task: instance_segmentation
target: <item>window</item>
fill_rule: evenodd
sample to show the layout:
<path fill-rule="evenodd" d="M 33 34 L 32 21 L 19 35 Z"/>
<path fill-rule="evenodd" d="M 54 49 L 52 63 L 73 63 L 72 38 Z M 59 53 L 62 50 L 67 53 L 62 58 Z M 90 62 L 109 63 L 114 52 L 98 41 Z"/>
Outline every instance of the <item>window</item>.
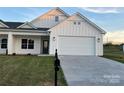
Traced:
<path fill-rule="evenodd" d="M 22 39 L 22 47 L 21 45 L 22 49 L 34 49 L 34 40 L 28 39 L 30 40 L 26 39 Z"/>
<path fill-rule="evenodd" d="M 59 16 L 55 16 L 55 22 L 58 22 L 59 20 Z"/>
<path fill-rule="evenodd" d="M 82 23 L 80 22 L 74 22 L 74 25 L 78 24 L 79 25 Z"/>
<path fill-rule="evenodd" d="M 22 39 L 22 47 L 21 45 L 22 49 L 27 49 L 27 39 Z"/>
<path fill-rule="evenodd" d="M 74 25 L 76 25 L 76 22 L 74 22 Z"/>
<path fill-rule="evenodd" d="M 78 25 L 82 24 L 80 23 L 82 22 L 78 22 Z"/>
<path fill-rule="evenodd" d="M 34 49 L 34 40 L 31 40 L 31 38 L 28 42 L 28 49 Z"/>
<path fill-rule="evenodd" d="M 2 39 L 1 42 L 1 48 L 3 49 L 7 49 L 7 39 Z"/>

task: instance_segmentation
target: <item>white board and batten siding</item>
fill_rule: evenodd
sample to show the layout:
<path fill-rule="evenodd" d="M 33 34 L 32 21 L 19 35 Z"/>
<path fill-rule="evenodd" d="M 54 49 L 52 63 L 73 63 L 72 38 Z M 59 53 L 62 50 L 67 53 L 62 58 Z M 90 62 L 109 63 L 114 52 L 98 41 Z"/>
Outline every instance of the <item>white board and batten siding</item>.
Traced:
<path fill-rule="evenodd" d="M 42 49 L 41 45 L 42 47 L 41 43 L 42 45 L 42 40 L 47 39 L 48 41 L 48 34 L 47 33 L 43 33 L 39 32 L 38 33 L 20 32 L 19 31 L 13 32 L 8 32 L 2 31 L 4 32 L 0 32 L 1 36 L 0 34 L 0 40 L 6 38 L 4 39 L 8 39 L 8 43 L 8 47 L 11 47 L 9 46 L 12 45 L 11 48 L 11 55 L 12 53 L 21 54 L 29 54 L 27 53 L 36 54 L 41 54 L 42 53 Z M 22 40 L 21 42 L 22 39 L 29 39 L 27 40 L 31 39 L 34 40 L 34 49 L 22 49 L 21 47 L 22 43 L 21 45 Z M 6 49 L 1 49 L 1 41 L 0 44 L 0 54 L 5 54 L 6 53 Z M 12 40 L 10 45 L 10 42 L 8 38 L 8 35 L 9 37 L 11 33 L 12 37 Z"/>
<path fill-rule="evenodd" d="M 75 15 L 71 17 L 49 30 L 51 31 L 50 38 L 50 54 L 54 54 L 54 50 L 57 49 L 58 49 L 58 53 L 63 54 L 68 54 L 66 51 L 67 51 L 71 52 L 69 54 L 76 55 L 99 55 L 99 56 L 103 55 L 103 39 L 102 41 L 103 33 L 102 35 L 100 31 L 98 31 L 98 29 L 94 27 L 86 21 L 79 16 L 77 15 Z M 100 41 L 98 42 L 97 38 L 98 39 L 99 37 Z M 55 37 L 55 40 L 53 40 L 53 37 Z M 73 48 L 76 47 L 80 49 Z M 76 24 L 73 23 L 76 22 Z M 64 50 L 65 52 L 63 53 Z M 65 47 L 65 50 L 64 49 Z M 75 49 L 77 50 L 74 50 Z"/>
<path fill-rule="evenodd" d="M 42 53 L 42 42 L 44 37 L 46 36 L 50 43 L 49 50 L 49 54 L 55 54 L 55 49 L 58 49 L 58 54 L 61 55 L 95 55 L 102 56 L 103 54 L 103 37 L 102 30 L 96 26 L 93 25 L 92 22 L 89 21 L 84 17 L 79 14 L 78 13 L 71 16 L 70 16 L 60 9 L 58 8 L 56 8 L 42 15 L 35 19 L 30 22 L 26 22 L 17 28 L 36 28 L 34 29 L 41 28 L 50 28 L 49 31 L 46 33 L 39 32 L 39 30 L 35 32 L 36 31 L 31 30 L 29 31 L 27 30 L 23 31 L 14 29 L 13 31 L 9 31 L 8 29 L 5 31 L 0 31 L 1 36 L 2 34 L 8 35 L 8 50 L 10 54 L 14 53 L 19 54 L 25 54 L 29 53 L 34 54 L 38 54 Z M 34 49 L 21 49 L 21 40 L 25 38 L 26 39 L 33 39 L 34 41 Z M 5 27 L 9 28 L 9 27 L 1 22 L 0 23 L 0 27 Z M 5 52 L 5 50 L 1 50 L 0 48 L 0 52 L 1 51 Z M 3 37 L 0 37 L 0 38 L 1 39 Z M 50 30 L 50 33 L 47 33 L 49 32 Z M 50 40 L 49 38 L 50 36 Z"/>
<path fill-rule="evenodd" d="M 14 39 L 14 44 L 13 49 L 13 53 L 20 54 L 29 54 L 27 53 L 36 54 L 40 54 L 41 52 L 41 37 L 39 36 L 15 36 L 13 37 Z M 29 39 L 27 40 L 31 39 L 34 40 L 34 49 L 22 49 L 21 47 L 22 43 L 21 45 L 22 40 L 21 42 L 22 39 Z"/>
<path fill-rule="evenodd" d="M 26 24 L 21 27 L 19 28 L 33 28 L 27 24 Z"/>
<path fill-rule="evenodd" d="M 50 28 L 54 26 L 67 18 L 67 16 L 60 11 L 55 9 L 55 10 L 50 11 L 47 13 L 31 21 L 32 24 L 36 27 L 40 27 L 43 28 L 41 27 Z M 55 20 L 55 16 L 58 16 L 59 17 L 59 21 L 57 23 Z"/>

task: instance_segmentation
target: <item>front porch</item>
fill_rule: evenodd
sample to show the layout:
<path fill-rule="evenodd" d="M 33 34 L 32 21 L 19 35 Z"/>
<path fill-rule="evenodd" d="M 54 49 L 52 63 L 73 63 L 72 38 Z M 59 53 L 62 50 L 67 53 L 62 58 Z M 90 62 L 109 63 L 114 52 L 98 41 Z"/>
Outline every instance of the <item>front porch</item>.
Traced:
<path fill-rule="evenodd" d="M 1 44 L 0 49 L 0 54 L 6 54 L 6 52 L 10 55 L 15 54 L 24 55 L 29 54 L 34 55 L 45 54 L 49 54 L 49 34 L 45 33 L 40 34 L 36 33 L 14 33 L 10 32 L 12 33 L 9 32 L 8 34 L 0 34 L 0 39 L 1 43 L 0 46 Z"/>

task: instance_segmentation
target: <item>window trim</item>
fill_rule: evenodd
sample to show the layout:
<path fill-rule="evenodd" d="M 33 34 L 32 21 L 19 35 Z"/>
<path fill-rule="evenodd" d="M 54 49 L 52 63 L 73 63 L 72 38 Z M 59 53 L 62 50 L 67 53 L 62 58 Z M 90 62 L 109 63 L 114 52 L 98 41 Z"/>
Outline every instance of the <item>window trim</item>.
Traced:
<path fill-rule="evenodd" d="M 28 41 L 28 49 L 34 49 L 34 40 L 30 39 Z M 30 43 L 30 41 L 31 41 L 31 42 Z"/>
<path fill-rule="evenodd" d="M 22 39 L 21 42 L 21 49 L 27 49 L 27 45 L 28 39 Z M 23 40 L 26 40 L 26 42 L 23 42 Z M 25 47 L 24 48 L 24 46 L 25 46 Z"/>
<path fill-rule="evenodd" d="M 58 22 L 59 20 L 59 16 L 55 16 L 55 22 Z"/>
<path fill-rule="evenodd" d="M 34 49 L 34 41 L 33 39 L 20 39 L 23 40 L 27 40 L 27 42 L 23 44 L 22 40 L 21 42 L 21 49 Z M 30 40 L 33 41 L 32 45 L 30 42 L 29 42 Z M 26 44 L 25 46 L 27 47 L 23 48 L 23 45 Z M 32 47 L 29 46 L 33 45 L 32 46 Z"/>
<path fill-rule="evenodd" d="M 2 38 L 1 41 L 1 49 L 7 49 L 8 45 L 7 47 L 8 42 L 7 38 Z M 6 45 L 6 47 L 2 47 L 2 45 Z M 6 42 L 3 42 L 3 40 L 6 40 Z"/>

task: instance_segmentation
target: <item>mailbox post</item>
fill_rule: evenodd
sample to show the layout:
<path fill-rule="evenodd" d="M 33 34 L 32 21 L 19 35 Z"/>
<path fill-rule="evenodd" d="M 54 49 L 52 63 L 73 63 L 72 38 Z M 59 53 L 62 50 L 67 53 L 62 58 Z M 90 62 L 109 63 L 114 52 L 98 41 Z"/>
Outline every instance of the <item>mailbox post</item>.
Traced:
<path fill-rule="evenodd" d="M 60 60 L 58 58 L 57 48 L 55 51 L 55 59 L 54 63 L 55 75 L 55 80 L 54 85 L 57 86 L 57 72 L 59 71 L 60 65 Z"/>

